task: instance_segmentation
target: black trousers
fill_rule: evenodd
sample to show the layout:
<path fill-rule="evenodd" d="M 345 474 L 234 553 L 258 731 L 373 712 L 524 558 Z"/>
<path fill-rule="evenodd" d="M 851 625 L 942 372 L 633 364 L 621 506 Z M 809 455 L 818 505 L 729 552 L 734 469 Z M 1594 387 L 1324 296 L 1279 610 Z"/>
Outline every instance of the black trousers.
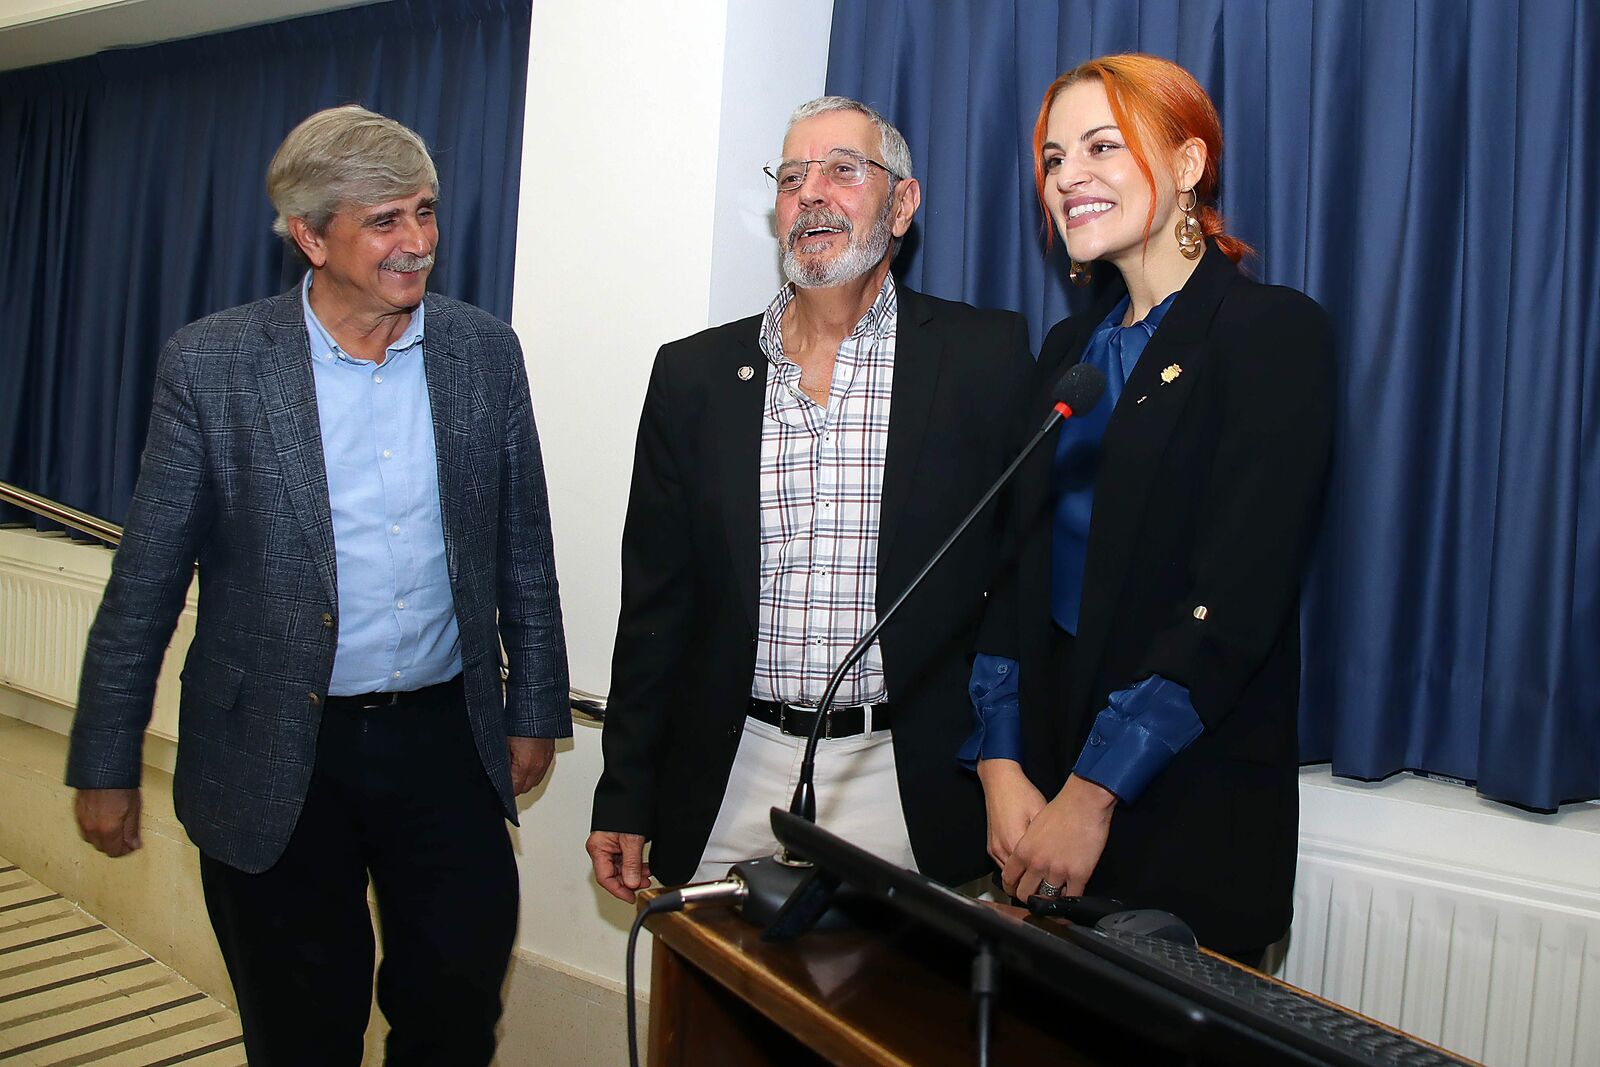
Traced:
<path fill-rule="evenodd" d="M 284 857 L 264 873 L 247 874 L 201 854 L 201 870 L 207 906 L 238 1000 L 249 1063 L 255 1067 L 359 1067 L 372 998 L 374 937 L 366 899 L 369 877 L 378 908 L 384 955 L 377 974 L 377 1003 L 390 1025 L 385 1058 L 390 1067 L 488 1064 L 493 1054 L 501 991 L 514 939 L 518 904 L 517 872 L 500 802 L 475 749 L 459 688 L 443 701 L 324 714 L 312 784 Z"/>

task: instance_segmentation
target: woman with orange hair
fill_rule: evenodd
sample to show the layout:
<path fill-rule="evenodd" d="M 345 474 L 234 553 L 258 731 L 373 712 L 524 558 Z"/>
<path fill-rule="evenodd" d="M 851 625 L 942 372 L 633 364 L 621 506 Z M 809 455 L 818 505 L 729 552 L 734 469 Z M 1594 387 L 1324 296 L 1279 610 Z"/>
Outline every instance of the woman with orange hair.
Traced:
<path fill-rule="evenodd" d="M 978 726 L 961 753 L 983 781 L 989 816 L 989 847 L 1007 890 L 1018 897 L 1091 894 L 1175 912 L 1211 947 L 1255 964 L 1289 926 L 1297 840 L 1298 599 L 1302 567 L 1317 521 L 1330 446 L 1333 378 L 1326 316 L 1301 292 L 1251 281 L 1237 266 L 1249 247 L 1225 233 L 1215 205 L 1222 140 L 1215 107 L 1192 75 L 1165 59 L 1136 54 L 1101 57 L 1059 76 L 1043 97 L 1034 138 L 1038 197 L 1071 258 L 1073 281 L 1103 290 L 1094 310 L 1056 325 L 1045 340 L 1022 426 L 1036 427 L 1051 408 L 1050 385 L 1073 362 L 1089 362 L 1105 372 L 1109 388 L 1097 408 L 1062 424 L 1053 446 L 1036 451 L 1014 492 L 1015 555 L 991 595 L 971 685 Z"/>

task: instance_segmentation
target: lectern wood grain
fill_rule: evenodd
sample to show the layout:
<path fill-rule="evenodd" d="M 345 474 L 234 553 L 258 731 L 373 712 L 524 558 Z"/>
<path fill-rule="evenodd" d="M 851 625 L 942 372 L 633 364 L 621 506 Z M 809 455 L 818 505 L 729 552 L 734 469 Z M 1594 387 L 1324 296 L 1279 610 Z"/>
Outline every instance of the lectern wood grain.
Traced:
<path fill-rule="evenodd" d="M 649 1040 L 650 1067 L 798 1067 L 822 1063 L 853 1067 L 936 1067 L 976 1063 L 974 1016 L 969 993 L 970 952 L 921 928 L 814 933 L 786 945 L 762 943 L 760 932 L 728 907 L 706 906 L 681 913 L 653 916 L 647 924 L 655 935 Z M 1081 1041 L 1070 1040 L 1074 1013 L 1071 1006 L 1025 983 L 1003 981 L 992 1030 L 991 1053 L 995 1064 L 1101 1065 L 1114 1061 L 1083 1050 Z M 1084 1020 L 1086 1030 L 1099 1029 L 1091 1019 Z"/>

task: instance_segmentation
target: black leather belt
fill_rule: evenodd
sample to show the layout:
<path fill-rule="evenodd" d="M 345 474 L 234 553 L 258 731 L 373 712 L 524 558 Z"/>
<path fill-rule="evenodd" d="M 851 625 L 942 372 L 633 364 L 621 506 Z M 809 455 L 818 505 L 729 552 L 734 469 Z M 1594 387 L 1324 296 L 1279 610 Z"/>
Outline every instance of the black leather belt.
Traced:
<path fill-rule="evenodd" d="M 349 712 L 427 704 L 439 705 L 464 701 L 463 676 L 459 674 L 448 681 L 412 691 L 398 692 L 379 692 L 357 695 L 327 697 L 325 704 L 328 711 Z"/>
<path fill-rule="evenodd" d="M 835 706 L 829 713 L 822 737 L 833 739 L 862 735 L 865 730 L 867 717 L 866 710 L 870 709 L 871 728 L 874 733 L 891 730 L 892 721 L 891 706 L 887 703 L 861 705 Z M 748 715 L 793 736 L 808 737 L 816 721 L 817 708 L 752 699 L 749 703 Z"/>

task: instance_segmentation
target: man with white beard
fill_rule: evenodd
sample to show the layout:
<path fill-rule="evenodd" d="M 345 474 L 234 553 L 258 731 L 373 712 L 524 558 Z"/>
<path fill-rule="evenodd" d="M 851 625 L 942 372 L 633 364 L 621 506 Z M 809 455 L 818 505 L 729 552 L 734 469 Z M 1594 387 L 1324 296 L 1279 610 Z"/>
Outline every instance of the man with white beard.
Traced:
<path fill-rule="evenodd" d="M 622 553 L 622 601 L 589 850 L 598 884 L 627 902 L 655 876 L 667 885 L 719 877 L 735 862 L 775 851 L 768 810 L 788 804 L 826 680 L 1003 468 L 1002 411 L 1030 364 L 1023 319 L 917 294 L 891 278 L 890 263 L 922 200 L 906 141 L 878 112 L 855 100 L 826 96 L 799 107 L 789 122 L 781 157 L 767 166 L 787 283 L 763 314 L 714 328 L 660 349 L 641 418 Z M 955 756 L 970 729 L 969 654 L 998 540 L 992 512 L 965 535 L 843 680 L 816 759 L 818 822 L 878 855 L 953 885 L 979 878 L 987 869 L 983 793 Z"/>

